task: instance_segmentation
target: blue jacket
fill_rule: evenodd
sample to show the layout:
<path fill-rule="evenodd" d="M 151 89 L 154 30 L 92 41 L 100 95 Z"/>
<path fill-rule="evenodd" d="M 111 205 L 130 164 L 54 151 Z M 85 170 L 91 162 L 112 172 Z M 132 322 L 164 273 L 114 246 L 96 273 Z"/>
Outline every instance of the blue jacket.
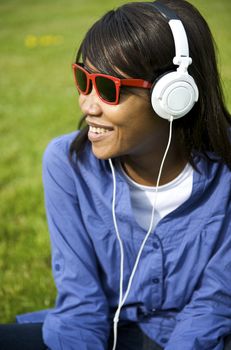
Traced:
<path fill-rule="evenodd" d="M 146 334 L 167 350 L 223 350 L 223 337 L 231 332 L 231 172 L 224 164 L 210 161 L 198 154 L 193 157 L 197 168 L 194 172 L 192 194 L 185 203 L 161 220 L 147 242 L 134 278 L 131 290 L 120 316 L 120 321 L 135 321 Z M 72 133 L 53 140 L 49 145 L 44 156 L 43 178 L 44 182 L 47 214 L 52 246 L 52 260 L 53 272 L 58 292 L 56 307 L 46 314 L 43 330 L 44 340 L 51 350 L 105 350 L 113 316 L 118 303 L 119 291 L 120 251 L 113 224 L 111 206 L 113 185 L 111 172 L 108 161 L 99 160 L 92 154 L 90 143 L 79 156 L 69 160 L 69 147 L 76 133 Z M 135 221 L 132 212 L 128 186 L 123 174 L 117 169 L 116 215 L 119 229 L 124 244 L 125 256 L 124 291 L 126 286 L 145 232 Z"/>

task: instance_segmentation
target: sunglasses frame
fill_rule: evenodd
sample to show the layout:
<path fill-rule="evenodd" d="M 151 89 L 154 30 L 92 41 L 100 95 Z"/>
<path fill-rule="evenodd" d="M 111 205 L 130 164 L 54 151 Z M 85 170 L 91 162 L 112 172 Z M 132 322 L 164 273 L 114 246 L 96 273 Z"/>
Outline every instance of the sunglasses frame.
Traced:
<path fill-rule="evenodd" d="M 75 81 L 76 86 L 78 91 L 82 94 L 85 95 L 89 94 L 90 82 L 92 82 L 92 84 L 97 94 L 97 95 L 104 103 L 112 105 L 116 105 L 119 103 L 120 91 L 120 87 L 123 86 L 133 87 L 140 88 L 149 89 L 152 87 L 152 83 L 141 79 L 121 79 L 106 74 L 96 73 L 90 73 L 84 68 L 82 63 L 73 63 L 72 65 Z M 116 97 L 115 101 L 111 102 L 106 100 L 101 96 L 97 86 L 96 79 L 97 77 L 101 77 L 106 78 L 112 81 L 115 85 Z M 87 85 L 85 91 L 82 91 L 79 86 L 76 77 L 76 73 L 77 69 L 81 69 L 80 70 L 85 73 L 87 80 Z"/>

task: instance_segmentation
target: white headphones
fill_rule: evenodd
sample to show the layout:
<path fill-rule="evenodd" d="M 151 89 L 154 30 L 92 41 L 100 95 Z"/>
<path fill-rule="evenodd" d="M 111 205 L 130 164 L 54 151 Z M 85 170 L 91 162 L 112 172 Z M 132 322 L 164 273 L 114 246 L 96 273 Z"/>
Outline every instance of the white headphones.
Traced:
<path fill-rule="evenodd" d="M 188 66 L 192 63 L 192 59 L 189 56 L 189 50 L 187 36 L 183 25 L 181 21 L 175 13 L 160 2 L 154 2 L 153 5 L 161 14 L 161 15 L 167 19 L 173 35 L 175 47 L 175 56 L 173 60 L 174 65 L 180 66 L 175 71 L 166 73 L 156 80 L 152 88 L 151 95 L 151 103 L 154 110 L 159 116 L 170 121 L 170 118 L 177 119 L 183 117 L 191 110 L 198 98 L 199 94 L 197 86 L 192 76 L 187 72 Z"/>

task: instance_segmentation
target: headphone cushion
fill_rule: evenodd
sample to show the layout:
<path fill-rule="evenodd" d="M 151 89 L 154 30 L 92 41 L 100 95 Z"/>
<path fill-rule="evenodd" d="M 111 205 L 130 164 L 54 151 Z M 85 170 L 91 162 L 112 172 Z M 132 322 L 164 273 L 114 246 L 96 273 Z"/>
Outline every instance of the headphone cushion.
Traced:
<path fill-rule="evenodd" d="M 177 72 L 179 71 L 175 71 L 166 74 L 157 80 L 153 85 L 151 95 L 151 103 L 154 110 L 159 116 L 165 119 L 169 120 L 171 116 L 175 119 L 181 118 L 189 112 L 192 108 L 197 100 L 199 95 L 197 86 L 192 76 L 187 73 Z"/>

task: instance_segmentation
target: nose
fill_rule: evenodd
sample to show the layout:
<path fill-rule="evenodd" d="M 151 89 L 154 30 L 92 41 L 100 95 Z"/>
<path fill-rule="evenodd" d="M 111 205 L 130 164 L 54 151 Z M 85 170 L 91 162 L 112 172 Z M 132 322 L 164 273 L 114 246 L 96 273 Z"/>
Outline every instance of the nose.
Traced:
<path fill-rule="evenodd" d="M 102 102 L 98 96 L 94 88 L 95 87 L 93 87 L 90 94 L 86 95 L 80 94 L 79 100 L 79 104 L 82 111 L 84 115 L 92 115 L 96 116 L 101 114 L 102 112 Z"/>

